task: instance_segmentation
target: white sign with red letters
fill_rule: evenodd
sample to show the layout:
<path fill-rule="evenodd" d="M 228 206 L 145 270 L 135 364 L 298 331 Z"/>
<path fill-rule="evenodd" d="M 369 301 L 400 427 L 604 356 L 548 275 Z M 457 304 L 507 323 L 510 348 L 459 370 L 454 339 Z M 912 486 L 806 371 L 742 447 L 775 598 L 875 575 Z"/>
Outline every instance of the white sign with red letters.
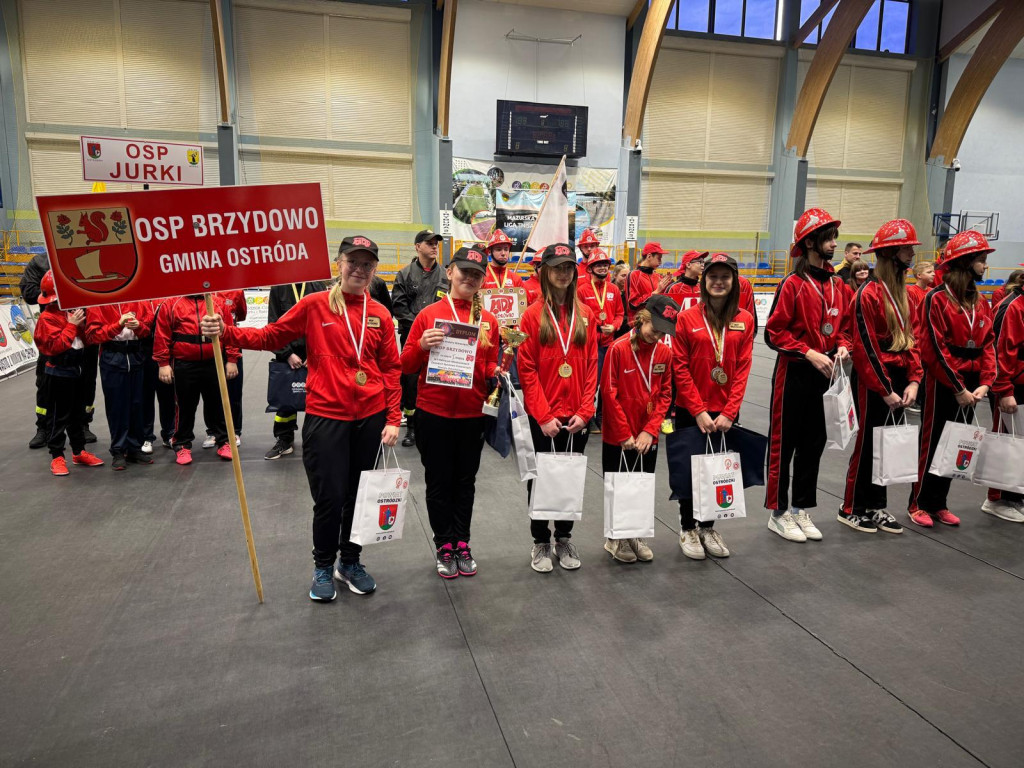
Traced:
<path fill-rule="evenodd" d="M 203 186 L 203 152 L 201 144 L 188 144 L 129 139 L 81 136 L 81 149 L 84 180 L 88 181 Z"/>

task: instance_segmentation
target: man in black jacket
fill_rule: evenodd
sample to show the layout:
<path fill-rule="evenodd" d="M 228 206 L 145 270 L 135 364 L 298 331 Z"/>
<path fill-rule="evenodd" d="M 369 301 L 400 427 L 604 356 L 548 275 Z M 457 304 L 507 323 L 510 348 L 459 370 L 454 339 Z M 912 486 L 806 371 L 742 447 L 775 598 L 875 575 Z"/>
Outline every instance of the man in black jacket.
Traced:
<path fill-rule="evenodd" d="M 312 281 L 307 283 L 279 285 L 271 288 L 269 296 L 268 320 L 271 324 L 279 319 L 305 296 L 327 290 L 328 284 L 323 281 Z M 281 408 L 274 415 L 273 434 L 276 441 L 273 447 L 265 453 L 265 460 L 274 460 L 293 452 L 293 445 L 297 424 L 297 411 Z M 290 342 L 281 349 L 275 351 L 275 358 L 280 363 L 287 363 L 293 370 L 306 366 L 306 341 L 303 337 Z"/>
<path fill-rule="evenodd" d="M 391 295 L 393 306 L 393 315 L 398 325 L 401 344 L 404 346 L 416 315 L 423 309 L 446 295 L 450 287 L 445 271 L 438 263 L 438 244 L 444 239 L 427 228 L 417 234 L 415 240 L 416 257 L 396 275 Z M 403 447 L 415 447 L 415 429 L 414 418 L 418 377 L 415 373 L 401 376 L 402 388 L 401 408 L 407 419 L 407 433 L 402 442 Z"/>
<path fill-rule="evenodd" d="M 40 284 L 43 277 L 50 268 L 48 254 L 44 251 L 35 254 L 24 270 L 19 282 L 19 288 L 24 301 L 31 306 L 37 304 L 40 292 Z M 45 355 L 39 354 L 37 358 L 36 375 L 36 432 L 29 444 L 30 449 L 37 449 L 45 447 L 47 443 L 47 413 L 43 390 L 46 360 Z M 96 381 L 98 366 L 98 349 L 94 346 L 86 348 L 93 354 L 86 355 L 86 362 L 83 366 L 82 381 L 87 388 L 86 399 L 88 403 L 85 429 L 86 443 L 94 443 L 98 440 L 88 427 L 93 418 Z"/>

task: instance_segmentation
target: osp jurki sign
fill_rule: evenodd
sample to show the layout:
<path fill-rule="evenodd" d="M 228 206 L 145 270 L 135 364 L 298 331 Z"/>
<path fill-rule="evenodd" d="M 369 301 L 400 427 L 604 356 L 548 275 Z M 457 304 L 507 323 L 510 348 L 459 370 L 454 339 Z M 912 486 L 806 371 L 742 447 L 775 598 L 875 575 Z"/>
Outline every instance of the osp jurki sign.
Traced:
<path fill-rule="evenodd" d="M 130 139 L 82 136 L 80 140 L 84 180 L 88 181 L 203 186 L 203 151 L 200 143 L 189 144 Z"/>

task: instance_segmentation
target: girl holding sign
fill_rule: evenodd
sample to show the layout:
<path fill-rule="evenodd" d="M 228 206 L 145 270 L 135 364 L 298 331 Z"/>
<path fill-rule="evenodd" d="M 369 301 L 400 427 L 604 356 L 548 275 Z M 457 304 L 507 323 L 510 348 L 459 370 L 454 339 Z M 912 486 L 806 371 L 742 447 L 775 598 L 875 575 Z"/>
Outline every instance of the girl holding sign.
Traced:
<path fill-rule="evenodd" d="M 580 300 L 577 289 L 577 270 L 572 250 L 568 244 L 554 244 L 546 247 L 541 255 L 537 276 L 542 298 L 530 306 L 522 316 L 519 329 L 528 335 L 518 352 L 519 376 L 529 417 L 534 446 L 536 452 L 567 451 L 571 437 L 574 452 L 584 452 L 587 440 L 586 425 L 593 416 L 597 378 L 597 318 Z M 533 520 L 530 527 L 534 543 L 531 555 L 531 567 L 537 572 L 551 572 L 551 533 L 547 520 Z M 554 555 L 564 569 L 577 569 L 581 565 L 576 548 L 571 541 L 572 521 L 554 521 Z M 534 481 L 527 481 L 528 499 L 532 491 Z"/>
<path fill-rule="evenodd" d="M 674 332 L 679 307 L 667 296 L 657 295 L 651 297 L 635 317 L 632 331 L 612 344 L 606 355 L 601 380 L 601 391 L 604 413 L 602 440 L 602 469 L 604 473 L 621 471 L 623 461 L 630 468 L 639 465 L 642 472 L 654 473 L 657 461 L 657 443 L 661 425 L 672 403 L 672 350 L 661 342 L 666 335 Z M 651 561 L 654 555 L 644 539 L 627 539 L 607 539 L 604 548 L 619 562 Z"/>
<path fill-rule="evenodd" d="M 427 508 L 436 551 L 436 568 L 440 577 L 447 579 L 475 575 L 477 567 L 470 550 L 470 527 L 475 496 L 475 483 L 484 442 L 484 416 L 481 409 L 498 366 L 499 327 L 495 316 L 484 309 L 480 292 L 488 259 L 480 249 L 463 247 L 454 254 L 447 268 L 450 291 L 447 296 L 422 310 L 414 321 L 401 354 L 402 373 L 419 375 L 416 405 L 416 442 L 424 469 Z M 476 340 L 473 346 L 469 384 L 447 384 L 435 371 L 438 349 L 447 338 L 445 328 L 450 322 L 472 326 Z"/>
<path fill-rule="evenodd" d="M 380 445 L 393 446 L 397 441 L 401 416 L 400 365 L 392 318 L 383 306 L 368 297 L 367 291 L 378 262 L 378 246 L 366 237 L 345 237 L 339 249 L 339 281 L 327 292 L 308 294 L 280 319 L 260 329 L 226 326 L 220 316 L 204 316 L 201 329 L 204 336 L 223 335 L 224 343 L 249 349 L 274 350 L 305 336 L 308 368 L 306 414 L 302 432 L 303 460 L 314 503 L 313 532 L 314 575 L 309 597 L 316 601 L 330 601 L 337 597 L 331 574 L 357 594 L 371 593 L 377 585 L 359 561 L 361 546 L 349 542 L 360 473 L 374 468 Z"/>
<path fill-rule="evenodd" d="M 915 403 L 922 372 L 905 285 L 905 273 L 914 259 L 914 246 L 919 245 L 914 227 L 907 220 L 889 221 L 879 229 L 866 252 L 876 252 L 875 279 L 864 284 L 855 297 L 854 306 L 853 387 L 859 427 L 849 465 L 843 505 L 838 514 L 838 521 L 859 532 L 874 533 L 878 530 L 896 534 L 902 533 L 902 527 L 887 510 L 887 487 L 872 483 L 872 470 L 874 451 L 874 428 L 884 426 L 887 420 L 894 419 L 898 424 L 904 408 Z"/>
<path fill-rule="evenodd" d="M 707 260 L 700 284 L 701 303 L 679 314 L 673 344 L 676 393 L 676 430 L 696 425 L 705 434 L 728 431 L 738 416 L 745 392 L 751 367 L 755 327 L 753 314 L 739 307 L 741 290 L 737 262 L 725 254 L 716 254 Z M 679 543 L 684 555 L 692 559 L 703 560 L 706 552 L 716 557 L 728 557 L 730 553 L 719 532 L 713 528 L 713 521 L 695 522 L 692 497 L 679 493 L 681 532 Z"/>
<path fill-rule="evenodd" d="M 974 410 L 976 404 L 986 399 L 996 374 L 992 312 L 975 285 L 984 275 L 988 254 L 994 251 L 981 233 L 968 229 L 956 235 L 948 242 L 937 264 L 943 284 L 930 291 L 920 309 L 921 357 L 928 372 L 920 438 L 918 483 L 914 485 L 908 511 L 911 521 L 922 527 L 934 527 L 933 518 L 946 525 L 958 525 L 961 520 L 946 507 L 951 478 L 932 475 L 928 470 L 946 422 L 955 420 L 961 409 Z"/>

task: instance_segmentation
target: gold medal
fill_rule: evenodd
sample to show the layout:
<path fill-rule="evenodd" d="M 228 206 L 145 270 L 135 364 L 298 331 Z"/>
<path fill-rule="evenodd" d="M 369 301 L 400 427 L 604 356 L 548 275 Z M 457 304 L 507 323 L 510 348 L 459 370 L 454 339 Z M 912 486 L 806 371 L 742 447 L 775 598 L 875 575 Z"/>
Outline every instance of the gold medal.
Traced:
<path fill-rule="evenodd" d="M 602 311 L 599 315 L 599 320 L 603 321 L 607 319 L 607 313 Z"/>
<path fill-rule="evenodd" d="M 366 384 L 368 377 L 364 371 L 361 370 L 356 373 L 355 378 L 356 385 L 363 386 Z"/>
<path fill-rule="evenodd" d="M 648 402 L 647 405 L 647 413 L 649 414 L 653 413 L 653 411 L 654 407 L 652 402 Z"/>
<path fill-rule="evenodd" d="M 559 366 L 558 371 L 559 376 L 563 378 L 568 378 L 572 375 L 573 371 L 572 366 L 566 362 Z"/>
<path fill-rule="evenodd" d="M 728 381 L 728 376 L 725 370 L 720 366 L 716 366 L 711 372 L 711 377 L 714 382 L 723 387 Z"/>

